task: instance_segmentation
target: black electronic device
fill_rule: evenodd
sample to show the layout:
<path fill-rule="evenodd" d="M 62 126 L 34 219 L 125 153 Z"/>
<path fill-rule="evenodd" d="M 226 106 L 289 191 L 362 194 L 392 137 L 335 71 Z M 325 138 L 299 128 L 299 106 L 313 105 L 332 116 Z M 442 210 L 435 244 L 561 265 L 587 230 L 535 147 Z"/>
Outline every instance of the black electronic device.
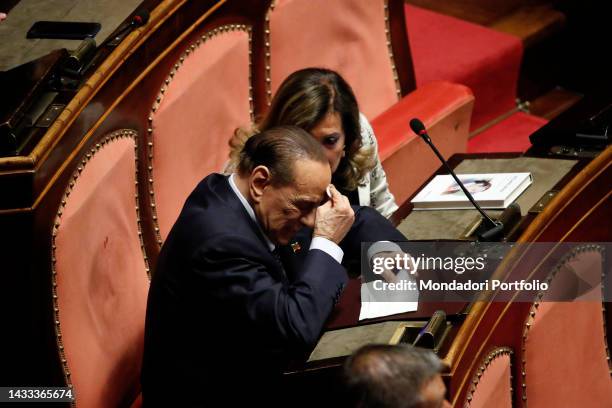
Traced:
<path fill-rule="evenodd" d="M 585 97 L 566 111 L 529 136 L 533 147 L 548 148 L 553 154 L 581 156 L 581 152 L 592 150 L 604 150 L 612 141 L 612 99 L 610 95 L 611 87 L 603 87 L 601 92 Z"/>
<path fill-rule="evenodd" d="M 101 30 L 101 24 L 93 22 L 75 22 L 53 21 L 36 21 L 28 31 L 26 37 L 30 39 L 38 38 L 47 39 L 70 39 L 81 40 L 94 37 Z"/>

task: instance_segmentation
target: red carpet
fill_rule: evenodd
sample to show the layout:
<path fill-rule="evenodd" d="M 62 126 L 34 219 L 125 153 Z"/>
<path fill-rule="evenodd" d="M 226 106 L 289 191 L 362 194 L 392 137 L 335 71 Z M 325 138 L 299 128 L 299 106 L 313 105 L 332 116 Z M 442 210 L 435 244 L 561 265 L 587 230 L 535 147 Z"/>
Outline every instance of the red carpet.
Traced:
<path fill-rule="evenodd" d="M 517 112 L 483 132 L 472 138 L 468 142 L 467 153 L 473 153 L 496 152 L 525 152 L 531 145 L 529 139 L 529 135 L 548 122 L 547 120 L 539 117 L 527 114 L 523 112 Z"/>
<path fill-rule="evenodd" d="M 417 84 L 419 86 L 433 80 L 445 80 L 466 85 L 471 88 L 475 96 L 475 106 L 470 129 L 476 129 L 514 108 L 518 76 L 522 55 L 522 43 L 518 38 L 458 19 L 406 4 L 405 8 L 407 29 L 413 60 Z"/>

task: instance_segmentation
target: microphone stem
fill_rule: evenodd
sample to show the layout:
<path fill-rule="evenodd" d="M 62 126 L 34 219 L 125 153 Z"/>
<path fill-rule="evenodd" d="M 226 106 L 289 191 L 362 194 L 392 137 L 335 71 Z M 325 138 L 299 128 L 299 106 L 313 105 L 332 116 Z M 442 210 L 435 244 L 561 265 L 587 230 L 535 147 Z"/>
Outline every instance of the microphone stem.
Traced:
<path fill-rule="evenodd" d="M 497 226 L 497 223 L 494 221 L 484 212 L 476 201 L 456 175 L 452 168 L 448 164 L 435 146 L 431 141 L 430 137 L 426 134 L 421 134 L 422 138 L 432 149 L 439 159 L 443 164 L 449 173 L 454 179 L 469 200 L 480 213 L 483 217 L 485 221 L 491 228 Z"/>

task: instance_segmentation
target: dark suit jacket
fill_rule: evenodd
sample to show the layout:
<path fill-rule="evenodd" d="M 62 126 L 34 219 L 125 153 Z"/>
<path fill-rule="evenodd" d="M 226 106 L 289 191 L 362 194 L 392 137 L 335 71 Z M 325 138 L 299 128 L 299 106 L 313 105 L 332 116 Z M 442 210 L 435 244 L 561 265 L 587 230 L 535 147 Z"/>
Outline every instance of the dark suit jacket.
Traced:
<path fill-rule="evenodd" d="M 319 250 L 308 251 L 299 269 L 292 271 L 289 280 L 280 261 L 270 250 L 256 223 L 252 220 L 230 186 L 226 176 L 214 174 L 205 178 L 188 198 L 162 249 L 151 284 L 147 308 L 142 379 L 144 403 L 148 406 L 206 406 L 205 402 L 219 397 L 223 400 L 237 396 L 237 392 L 249 386 L 252 392 L 269 392 L 252 386 L 255 382 L 272 384 L 289 358 L 302 355 L 314 345 L 347 279 L 345 269 L 326 253 Z"/>
<path fill-rule="evenodd" d="M 143 401 L 146 406 L 211 406 L 210 401 L 223 400 L 229 406 L 264 400 L 269 403 L 272 396 L 282 396 L 282 387 L 279 383 L 280 373 L 288 360 L 303 357 L 314 345 L 347 280 L 345 268 L 322 250 L 308 250 L 312 231 L 304 228 L 297 236 L 301 249 L 295 253 L 289 247 L 281 248 L 282 262 L 269 249 L 259 227 L 250 217 L 230 186 L 226 176 L 214 174 L 205 178 L 189 196 L 178 219 L 164 243 L 152 281 L 148 299 L 145 334 L 145 347 L 142 373 Z M 405 238 L 372 208 L 354 207 L 356 215 L 355 223 L 341 244 L 345 261 L 358 261 L 362 241 L 401 240 Z"/>

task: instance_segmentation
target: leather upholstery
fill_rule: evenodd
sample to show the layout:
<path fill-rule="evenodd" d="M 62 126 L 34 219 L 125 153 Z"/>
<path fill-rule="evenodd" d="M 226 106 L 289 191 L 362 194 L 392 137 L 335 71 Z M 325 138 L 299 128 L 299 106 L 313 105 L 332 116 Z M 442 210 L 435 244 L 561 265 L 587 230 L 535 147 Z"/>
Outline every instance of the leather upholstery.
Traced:
<path fill-rule="evenodd" d="M 501 408 L 512 408 L 511 368 L 511 355 L 507 353 L 499 354 L 494 357 L 488 362 L 483 362 L 484 369 L 474 381 L 477 381 L 474 391 L 467 405 L 470 408 L 486 408 L 490 407 Z"/>
<path fill-rule="evenodd" d="M 431 81 L 443 80 L 466 85 L 473 91 L 476 99 L 471 129 L 474 130 L 515 108 L 516 92 L 523 49 L 521 40 L 516 37 L 456 18 L 431 11 L 405 3 L 406 26 L 411 47 L 417 88 Z"/>
<path fill-rule="evenodd" d="M 142 356 L 145 307 L 149 283 L 138 233 L 137 214 L 135 208 L 135 164 L 134 139 L 123 137 L 106 143 L 86 164 L 66 200 L 57 228 L 55 257 L 56 261 L 57 305 L 59 309 L 59 341 L 65 355 L 69 379 L 75 387 L 77 407 L 100 407 L 129 406 L 140 390 L 139 375 Z"/>
<path fill-rule="evenodd" d="M 207 175 L 222 168 L 227 159 L 229 151 L 228 141 L 236 127 L 251 122 L 249 101 L 250 95 L 249 39 L 246 31 L 223 31 L 202 43 L 187 55 L 164 92 L 158 109 L 153 113 L 153 183 L 160 236 L 164 239 L 175 221 L 188 195 L 196 184 Z"/>
<path fill-rule="evenodd" d="M 612 380 L 607 359 L 602 308 L 601 300 L 596 300 L 592 297 L 596 291 L 601 299 L 601 285 L 594 285 L 594 279 L 600 278 L 602 273 L 602 264 L 601 253 L 594 251 L 580 252 L 564 264 L 556 274 L 547 293 L 540 304 L 532 310 L 536 313 L 527 323 L 531 325 L 526 332 L 524 347 L 526 396 L 528 405 L 535 407 L 548 406 L 553 407 L 587 407 L 592 408 L 612 406 Z M 592 290 L 587 290 L 581 300 L 570 302 L 549 302 L 548 298 L 557 296 L 568 288 L 575 288 L 576 276 L 588 283 Z"/>
<path fill-rule="evenodd" d="M 446 159 L 455 153 L 465 152 L 474 98 L 470 90 L 464 86 L 441 81 L 429 83 L 407 95 L 402 100 L 380 115 L 371 123 L 378 139 L 380 157 L 386 172 L 390 188 L 398 203 L 402 203 L 412 195 L 416 190 L 441 164 L 431 149 L 417 136 L 410 129 L 408 123 L 414 117 L 420 118 L 426 126 L 433 142 Z"/>
<path fill-rule="evenodd" d="M 384 2 L 367 0 L 353 1 L 323 1 L 283 0 L 275 3 L 269 14 L 270 22 L 271 85 L 273 93 L 282 80 L 293 71 L 310 66 L 322 66 L 336 70 L 347 80 L 355 92 L 361 110 L 371 120 L 378 141 L 380 157 L 388 178 L 390 189 L 400 205 L 441 165 L 433 153 L 409 131 L 408 123 L 411 118 L 418 117 L 431 127 L 430 132 L 439 149 L 446 157 L 465 150 L 474 100 L 470 90 L 462 86 L 439 82 L 426 84 L 399 101 L 394 79 L 394 72 L 387 44 Z M 316 44 L 326 44 L 318 48 Z"/>
<path fill-rule="evenodd" d="M 271 78 L 272 95 L 284 79 L 293 72 L 306 67 L 319 66 L 335 70 L 350 84 L 354 91 L 362 112 L 370 119 L 376 116 L 396 102 L 399 98 L 388 48 L 386 35 L 384 1 L 360 0 L 355 1 L 337 0 L 333 1 L 321 0 L 278 0 L 269 13 L 270 26 Z"/>

